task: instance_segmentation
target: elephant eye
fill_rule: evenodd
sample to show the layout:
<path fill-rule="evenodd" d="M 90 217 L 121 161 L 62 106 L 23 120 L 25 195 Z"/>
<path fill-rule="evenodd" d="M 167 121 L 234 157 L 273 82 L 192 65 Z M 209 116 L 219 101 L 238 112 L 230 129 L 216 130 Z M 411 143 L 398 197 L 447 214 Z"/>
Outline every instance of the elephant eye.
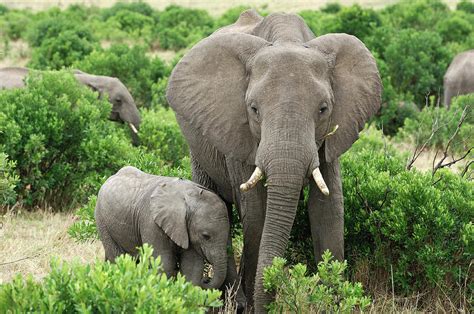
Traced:
<path fill-rule="evenodd" d="M 324 104 L 321 106 L 319 111 L 321 114 L 327 111 L 328 107 L 326 103 L 322 103 Z"/>
<path fill-rule="evenodd" d="M 259 112 L 256 106 L 254 105 L 256 104 L 252 104 L 251 107 L 252 111 L 257 115 L 259 114 Z"/>
<path fill-rule="evenodd" d="M 205 232 L 203 232 L 202 236 L 204 240 L 208 241 L 209 239 L 210 241 L 211 235 L 210 237 L 209 233 Z"/>

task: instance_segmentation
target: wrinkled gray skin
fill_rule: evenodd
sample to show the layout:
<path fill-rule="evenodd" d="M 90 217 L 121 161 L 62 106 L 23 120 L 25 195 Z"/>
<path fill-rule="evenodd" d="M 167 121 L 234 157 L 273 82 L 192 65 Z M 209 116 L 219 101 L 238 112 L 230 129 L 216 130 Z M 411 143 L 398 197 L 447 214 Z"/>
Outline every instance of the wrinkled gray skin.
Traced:
<path fill-rule="evenodd" d="M 379 109 L 381 101 L 381 82 L 374 58 L 361 41 L 347 34 L 329 34 L 316 38 L 301 18 L 293 14 L 272 14 L 264 18 L 252 10 L 243 12 L 236 23 L 219 30 L 193 47 L 176 66 L 170 78 L 167 93 L 169 103 L 176 113 L 179 124 L 189 144 L 192 157 L 193 180 L 214 190 L 226 201 L 235 204 L 239 211 L 244 231 L 243 282 L 248 303 L 254 303 L 255 312 L 264 312 L 264 307 L 274 297 L 264 292 L 262 281 L 263 269 L 271 264 L 274 257 L 283 255 L 294 220 L 302 188 L 309 183 L 310 191 L 308 209 L 315 254 L 318 261 L 325 249 L 330 249 L 337 259 L 343 259 L 344 245 L 343 201 L 339 161 L 339 156 L 348 149 L 357 138 L 366 121 Z M 239 185 L 248 180 L 257 165 L 266 176 L 266 188 L 261 182 L 248 192 L 240 192 Z M 322 194 L 311 178 L 312 171 L 319 166 L 330 192 L 329 197 Z M 325 137 L 336 125 L 340 126 L 333 136 Z M 228 271 L 227 282 L 232 281 L 232 272 Z"/>
<path fill-rule="evenodd" d="M 459 54 L 453 59 L 446 72 L 444 78 L 444 105 L 449 108 L 452 98 L 461 95 L 472 93 L 474 93 L 474 49 L 472 50 L 466 51 Z"/>
<path fill-rule="evenodd" d="M 227 246 L 229 227 L 226 205 L 216 194 L 190 181 L 147 174 L 131 166 L 126 166 L 106 181 L 99 191 L 95 212 L 95 216 L 100 239 L 104 247 L 106 260 L 113 261 L 120 255 L 126 253 L 136 256 L 138 247 L 145 243 L 152 245 L 154 249 L 153 256 L 160 256 L 164 272 L 169 276 L 176 275 L 178 261 L 180 265 L 180 271 L 190 281 L 205 288 L 220 288 L 224 282 L 227 266 Z M 210 281 L 203 279 L 204 264 L 206 260 L 213 266 L 214 274 Z"/>
<path fill-rule="evenodd" d="M 106 76 L 99 76 L 88 74 L 75 69 L 74 76 L 79 82 L 98 92 L 100 99 L 105 94 L 109 96 L 109 101 L 112 105 L 112 110 L 109 119 L 114 121 L 127 123 L 130 129 L 133 145 L 139 145 L 139 136 L 131 128 L 129 124 L 133 124 L 137 130 L 139 130 L 141 120 L 140 115 L 133 98 L 123 83 L 119 79 Z M 23 88 L 25 85 L 24 80 L 29 71 L 27 68 L 17 67 L 7 67 L 5 68 L 0 68 L 0 89 Z"/>

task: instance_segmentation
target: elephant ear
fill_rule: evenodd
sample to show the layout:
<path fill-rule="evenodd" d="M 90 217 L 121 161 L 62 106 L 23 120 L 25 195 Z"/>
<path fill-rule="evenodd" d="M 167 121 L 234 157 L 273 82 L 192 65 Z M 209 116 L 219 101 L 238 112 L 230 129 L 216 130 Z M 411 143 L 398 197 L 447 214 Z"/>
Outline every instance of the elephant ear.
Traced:
<path fill-rule="evenodd" d="M 74 70 L 73 73 L 75 77 L 78 81 L 86 86 L 95 92 L 98 92 L 98 99 L 103 99 L 104 94 L 104 90 L 103 89 L 97 81 L 97 78 L 89 74 L 82 72 L 78 70 Z"/>
<path fill-rule="evenodd" d="M 270 44 L 262 39 L 251 35 L 240 33 L 214 34 L 201 41 L 188 52 L 175 67 L 170 77 L 167 89 L 167 98 L 170 105 L 178 115 L 179 120 L 184 120 L 185 124 L 190 125 L 194 132 L 198 132 L 222 153 L 239 160 L 253 162 L 257 144 L 253 139 L 249 126 L 247 115 L 245 97 L 248 84 L 248 78 L 246 66 L 258 50 Z"/>
<path fill-rule="evenodd" d="M 255 9 L 248 9 L 250 10 L 243 11 L 236 22 L 230 25 L 220 28 L 214 32 L 214 34 L 233 33 L 244 33 L 248 34 L 252 33 L 255 28 L 263 19 Z"/>
<path fill-rule="evenodd" d="M 183 249 L 188 249 L 189 245 L 189 238 L 187 228 L 186 214 L 187 210 L 187 206 L 183 195 L 178 187 L 168 183 L 160 183 L 151 194 L 150 204 L 150 208 L 154 222 L 169 236 L 171 240 Z"/>
<path fill-rule="evenodd" d="M 345 34 L 326 34 L 308 42 L 307 46 L 318 50 L 327 56 L 332 72 L 331 84 L 334 96 L 334 106 L 332 114 L 331 127 L 339 124 L 339 129 L 325 140 L 325 157 L 327 162 L 331 162 L 347 150 L 358 138 L 359 133 L 363 128 L 367 120 L 379 110 L 381 103 L 382 84 L 375 60 L 371 53 L 361 41 L 353 36 Z"/>

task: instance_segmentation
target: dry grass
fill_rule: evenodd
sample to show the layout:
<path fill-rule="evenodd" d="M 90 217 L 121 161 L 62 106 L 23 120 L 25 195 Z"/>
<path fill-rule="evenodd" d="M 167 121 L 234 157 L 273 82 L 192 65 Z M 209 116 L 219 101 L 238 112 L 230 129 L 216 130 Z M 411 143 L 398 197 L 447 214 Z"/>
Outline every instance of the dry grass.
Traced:
<path fill-rule="evenodd" d="M 86 263 L 92 262 L 97 258 L 103 258 L 104 254 L 100 242 L 96 241 L 92 243 L 80 244 L 71 239 L 67 233 L 68 227 L 72 224 L 74 219 L 72 214 L 63 214 L 43 212 L 31 213 L 7 214 L 1 218 L 0 227 L 0 283 L 9 281 L 13 278 L 15 274 L 31 274 L 36 278 L 41 278 L 49 272 L 49 262 L 52 256 L 57 256 L 64 260 L 69 261 L 75 259 L 81 262 Z"/>

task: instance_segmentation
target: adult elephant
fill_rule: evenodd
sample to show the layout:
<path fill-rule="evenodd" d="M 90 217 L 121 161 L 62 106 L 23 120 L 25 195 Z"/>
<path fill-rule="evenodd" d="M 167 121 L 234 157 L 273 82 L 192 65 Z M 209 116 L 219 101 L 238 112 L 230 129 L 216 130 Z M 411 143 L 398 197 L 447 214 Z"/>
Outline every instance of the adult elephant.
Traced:
<path fill-rule="evenodd" d="M 112 110 L 109 117 L 109 120 L 126 123 L 130 127 L 133 145 L 139 145 L 138 131 L 140 127 L 141 120 L 140 115 L 133 98 L 123 83 L 118 79 L 113 77 L 92 75 L 75 69 L 73 73 L 77 81 L 99 93 L 100 98 L 107 93 L 109 102 L 112 104 Z M 29 74 L 29 69 L 21 67 L 7 67 L 5 68 L 0 68 L 0 89 L 23 88 L 25 85 L 24 79 Z"/>
<path fill-rule="evenodd" d="M 452 98 L 464 94 L 474 93 L 474 49 L 457 54 L 446 71 L 444 78 L 444 105 L 449 108 Z"/>
<path fill-rule="evenodd" d="M 301 18 L 293 14 L 272 14 L 263 18 L 254 11 L 244 11 L 236 23 L 219 30 L 193 47 L 176 66 L 170 78 L 167 93 L 169 103 L 176 113 L 179 124 L 189 144 L 192 158 L 193 180 L 214 190 L 225 200 L 236 205 L 239 211 L 244 233 L 243 273 L 245 292 L 251 304 L 253 298 L 255 312 L 262 312 L 273 296 L 264 293 L 262 278 L 264 268 L 270 265 L 274 257 L 283 255 L 290 234 L 302 188 L 309 183 L 310 189 L 308 209 L 316 258 L 319 259 L 324 249 L 330 249 L 336 258 L 343 259 L 343 201 L 339 162 L 338 157 L 348 149 L 357 138 L 366 121 L 379 109 L 381 101 L 381 82 L 374 58 L 361 41 L 347 34 L 329 34 L 316 38 Z M 265 187 L 260 179 L 265 175 Z"/>

